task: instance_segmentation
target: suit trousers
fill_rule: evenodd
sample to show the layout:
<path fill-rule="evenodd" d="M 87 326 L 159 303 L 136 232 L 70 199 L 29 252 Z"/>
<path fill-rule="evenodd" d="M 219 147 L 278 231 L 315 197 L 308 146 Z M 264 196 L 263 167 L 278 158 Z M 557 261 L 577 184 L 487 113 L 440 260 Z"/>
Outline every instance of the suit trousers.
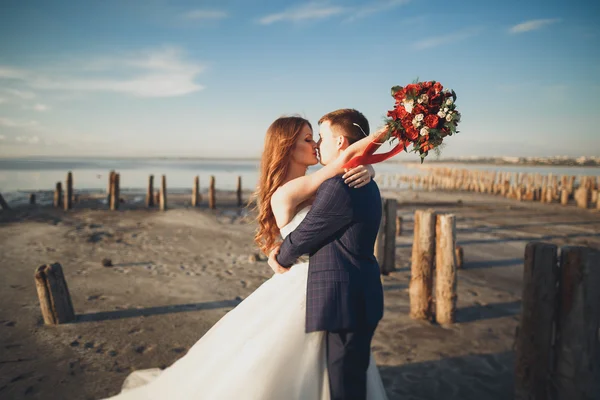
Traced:
<path fill-rule="evenodd" d="M 352 331 L 326 332 L 326 347 L 327 363 L 331 396 L 331 400 L 366 400 L 366 374 L 370 358 L 370 351 L 372 338 L 376 328 L 376 326 L 361 326 Z"/>

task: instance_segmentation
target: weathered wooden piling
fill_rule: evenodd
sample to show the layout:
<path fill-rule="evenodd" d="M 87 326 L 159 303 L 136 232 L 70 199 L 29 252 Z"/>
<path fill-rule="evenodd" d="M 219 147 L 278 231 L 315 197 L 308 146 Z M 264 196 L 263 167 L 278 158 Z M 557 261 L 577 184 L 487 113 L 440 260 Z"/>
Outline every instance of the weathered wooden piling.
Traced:
<path fill-rule="evenodd" d="M 238 176 L 237 181 L 237 190 L 236 188 L 237 201 L 238 207 L 241 207 L 243 203 L 242 200 L 242 177 L 240 176 Z"/>
<path fill-rule="evenodd" d="M 148 183 L 146 197 L 145 202 L 147 207 L 152 207 L 155 205 L 154 196 L 154 176 L 149 174 Z"/>
<path fill-rule="evenodd" d="M 440 325 L 445 325 L 454 323 L 455 319 L 457 296 L 457 266 L 455 254 L 456 246 L 456 219 L 455 215 L 449 214 L 437 215 L 436 230 L 436 245 L 435 254 L 436 286 L 435 290 L 436 296 L 436 320 Z"/>
<path fill-rule="evenodd" d="M 523 287 L 522 292 L 522 314 L 516 337 L 515 350 L 516 354 L 515 373 L 515 400 L 550 399 L 550 378 L 552 370 L 551 350 L 556 312 L 559 273 L 557 261 L 557 246 L 545 243 L 528 243 L 525 250 Z"/>
<path fill-rule="evenodd" d="M 457 245 L 455 249 L 456 264 L 458 270 L 463 268 L 464 258 L 464 252 L 462 246 L 458 245 Z"/>
<path fill-rule="evenodd" d="M 58 262 L 53 264 L 43 265 L 37 268 L 35 274 L 35 282 L 42 315 L 44 322 L 51 325 L 69 322 L 75 320 L 75 314 L 70 295 L 63 272 L 62 267 Z"/>
<path fill-rule="evenodd" d="M 587 247 L 562 247 L 560 259 L 560 277 L 558 307 L 556 330 L 555 361 L 555 368 L 552 383 L 556 390 L 555 400 L 577 400 L 600 399 L 600 252 Z"/>
<path fill-rule="evenodd" d="M 61 182 L 57 182 L 55 186 L 54 194 L 53 199 L 53 206 L 56 208 L 60 208 L 62 205 L 62 184 Z"/>
<path fill-rule="evenodd" d="M 436 215 L 433 210 L 416 210 L 414 220 L 414 236 L 411 260 L 411 276 L 409 288 L 410 306 L 410 317 L 414 319 L 419 319 L 432 320 L 432 300 L 433 288 L 432 290 L 435 243 L 435 235 Z"/>
<path fill-rule="evenodd" d="M 120 174 L 115 172 L 112 176 L 111 192 L 110 201 L 110 210 L 114 211 L 118 210 L 120 201 Z"/>
<path fill-rule="evenodd" d="M 197 207 L 200 203 L 200 194 L 199 189 L 200 183 L 199 176 L 195 176 L 194 179 L 192 193 L 191 203 L 192 207 Z"/>
<path fill-rule="evenodd" d="M 166 175 L 162 175 L 161 183 L 160 196 L 159 203 L 161 212 L 162 211 L 166 211 L 167 209 L 167 190 Z"/>
<path fill-rule="evenodd" d="M 64 200 L 63 204 L 64 206 L 64 210 L 69 210 L 72 208 L 73 192 L 73 178 L 72 173 L 70 170 L 67 175 L 66 182 L 66 186 L 64 194 Z"/>
<path fill-rule="evenodd" d="M 209 184 L 208 201 L 209 207 L 210 209 L 214 209 L 216 208 L 215 189 L 215 177 L 211 175 L 210 178 Z"/>
<path fill-rule="evenodd" d="M 381 269 L 383 274 L 386 275 L 395 270 L 395 251 L 396 229 L 397 200 L 389 198 L 384 201 L 385 225 L 384 232 L 385 236 L 384 243 L 384 257 L 383 264 Z"/>

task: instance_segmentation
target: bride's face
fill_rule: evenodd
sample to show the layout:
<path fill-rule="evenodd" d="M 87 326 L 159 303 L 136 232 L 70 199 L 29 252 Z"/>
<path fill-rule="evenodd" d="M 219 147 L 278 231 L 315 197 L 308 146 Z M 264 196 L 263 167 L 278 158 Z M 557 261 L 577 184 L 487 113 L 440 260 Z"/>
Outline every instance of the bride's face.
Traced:
<path fill-rule="evenodd" d="M 307 125 L 304 126 L 297 140 L 292 153 L 292 157 L 293 161 L 299 164 L 307 166 L 315 165 L 318 163 L 317 152 L 317 143 L 314 141 L 312 129 Z"/>

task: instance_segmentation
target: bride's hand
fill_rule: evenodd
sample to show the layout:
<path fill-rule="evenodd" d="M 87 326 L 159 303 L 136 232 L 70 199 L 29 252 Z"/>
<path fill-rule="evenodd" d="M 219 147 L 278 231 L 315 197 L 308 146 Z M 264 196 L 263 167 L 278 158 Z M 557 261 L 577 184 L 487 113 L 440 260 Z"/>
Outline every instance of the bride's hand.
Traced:
<path fill-rule="evenodd" d="M 279 243 L 269 254 L 268 264 L 274 272 L 276 274 L 281 274 L 289 271 L 288 270 L 288 269 L 283 267 L 277 262 L 276 257 L 278 255 L 279 251 L 281 245 Z"/>
<path fill-rule="evenodd" d="M 372 167 L 361 165 L 349 170 L 347 168 L 345 173 L 342 177 L 345 183 L 349 185 L 350 187 L 359 188 L 369 183 L 374 175 L 374 171 Z"/>

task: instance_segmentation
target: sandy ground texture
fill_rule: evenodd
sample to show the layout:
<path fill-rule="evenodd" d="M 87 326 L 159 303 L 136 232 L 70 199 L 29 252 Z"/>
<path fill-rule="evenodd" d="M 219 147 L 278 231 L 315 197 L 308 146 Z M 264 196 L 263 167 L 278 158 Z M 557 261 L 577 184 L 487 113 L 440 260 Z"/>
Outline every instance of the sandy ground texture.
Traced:
<path fill-rule="evenodd" d="M 219 193 L 219 209 L 191 208 L 187 197 L 170 196 L 171 207 L 166 213 L 126 204 L 119 211 L 111 212 L 94 200 L 82 200 L 69 212 L 38 206 L 26 206 L 13 211 L 0 213 L 0 256 L 3 276 L 0 280 L 0 399 L 96 399 L 119 392 L 126 376 L 133 370 L 168 366 L 179 358 L 218 320 L 273 274 L 264 260 L 255 261 L 252 256 L 257 250 L 253 243 L 254 222 L 233 204 L 233 196 Z M 403 231 L 396 243 L 396 271 L 383 279 L 385 290 L 385 315 L 374 337 L 373 350 L 390 399 L 511 399 L 513 386 L 514 334 L 519 318 L 524 245 L 532 240 L 600 248 L 600 212 L 556 205 L 525 203 L 482 194 L 408 191 L 382 193 L 399 200 L 399 214 L 404 218 Z M 409 319 L 408 294 L 409 268 L 414 210 L 427 208 L 457 214 L 457 237 L 465 252 L 465 268 L 459 272 L 457 323 L 449 327 Z M 36 266 L 59 261 L 63 266 L 77 316 L 76 322 L 57 326 L 43 325 L 33 277 Z M 105 268 L 101 262 L 108 257 L 114 266 Z"/>

